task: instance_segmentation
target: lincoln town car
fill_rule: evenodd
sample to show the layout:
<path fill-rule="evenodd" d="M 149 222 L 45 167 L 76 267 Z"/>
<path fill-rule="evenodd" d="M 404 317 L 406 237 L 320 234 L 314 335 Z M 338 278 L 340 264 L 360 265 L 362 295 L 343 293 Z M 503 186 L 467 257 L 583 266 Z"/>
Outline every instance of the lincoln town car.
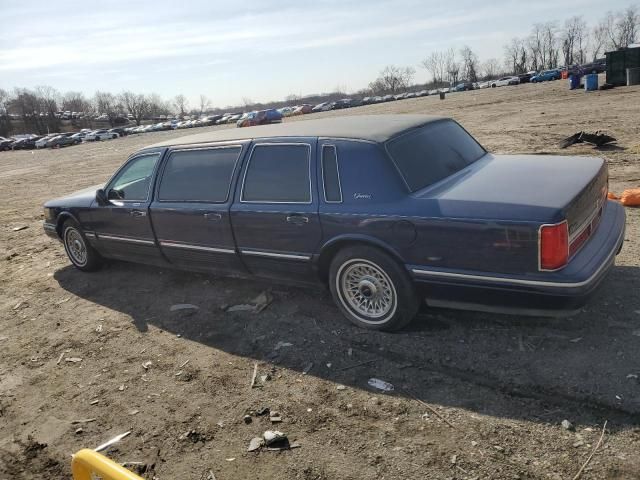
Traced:
<path fill-rule="evenodd" d="M 171 139 L 133 153 L 106 184 L 46 202 L 44 232 L 61 241 L 72 264 L 83 272 L 96 271 L 107 258 L 225 275 L 268 278 L 276 281 L 327 285 L 339 310 L 353 323 L 368 329 L 397 330 L 412 320 L 421 305 L 554 316 L 579 310 L 610 271 L 624 240 L 625 217 L 623 207 L 607 199 L 608 171 L 605 160 L 595 157 L 490 154 L 455 120 L 421 115 L 381 115 L 340 117 L 245 128 L 219 130 Z"/>

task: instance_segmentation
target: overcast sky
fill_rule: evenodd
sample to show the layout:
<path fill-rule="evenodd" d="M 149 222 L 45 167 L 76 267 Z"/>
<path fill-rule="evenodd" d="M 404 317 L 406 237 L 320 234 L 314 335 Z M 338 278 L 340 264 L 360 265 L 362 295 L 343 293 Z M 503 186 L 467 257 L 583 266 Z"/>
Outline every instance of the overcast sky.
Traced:
<path fill-rule="evenodd" d="M 523 0 L 458 0 L 449 2 L 425 0 L 380 1 L 376 0 L 254 0 L 170 0 L 88 2 L 0 0 L 0 88 L 50 85 L 63 92 L 75 89 L 91 96 L 98 89 L 117 93 L 125 89 L 145 93 L 156 92 L 168 99 L 179 93 L 185 94 L 194 106 L 200 93 L 211 98 L 215 106 L 240 104 L 244 96 L 256 101 L 276 100 L 291 94 L 305 94 L 332 91 L 337 85 L 351 92 L 365 87 L 386 64 L 416 67 L 416 81 L 427 81 L 428 74 L 419 64 L 432 50 L 470 45 L 483 60 L 490 57 L 503 58 L 503 44 L 513 37 L 527 34 L 533 23 L 551 20 L 561 21 L 579 13 L 591 24 L 603 16 L 607 9 L 619 10 L 629 5 L 632 0 Z"/>

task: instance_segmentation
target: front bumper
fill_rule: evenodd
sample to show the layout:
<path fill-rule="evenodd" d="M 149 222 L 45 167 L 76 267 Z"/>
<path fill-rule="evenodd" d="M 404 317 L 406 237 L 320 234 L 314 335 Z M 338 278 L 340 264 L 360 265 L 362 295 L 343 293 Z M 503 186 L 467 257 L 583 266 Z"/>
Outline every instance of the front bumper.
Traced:
<path fill-rule="evenodd" d="M 429 304 L 436 306 L 447 306 L 479 310 L 503 311 L 536 314 L 555 314 L 564 311 L 575 311 L 584 305 L 614 265 L 616 256 L 622 248 L 625 230 L 625 210 L 619 203 L 607 201 L 599 227 L 590 239 L 572 259 L 568 266 L 557 272 L 539 272 L 517 275 L 486 272 L 434 269 L 411 265 L 408 268 L 413 277 L 418 289 L 422 291 Z"/>
<path fill-rule="evenodd" d="M 43 224 L 43 228 L 46 235 L 55 239 L 60 240 L 60 238 L 58 234 L 56 225 L 50 223 L 44 222 Z"/>

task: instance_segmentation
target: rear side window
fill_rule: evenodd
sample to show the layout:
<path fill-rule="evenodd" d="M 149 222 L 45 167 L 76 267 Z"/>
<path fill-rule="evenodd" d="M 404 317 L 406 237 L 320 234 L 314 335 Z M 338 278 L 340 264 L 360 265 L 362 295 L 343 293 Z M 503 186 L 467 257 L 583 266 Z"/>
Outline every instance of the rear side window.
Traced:
<path fill-rule="evenodd" d="M 166 165 L 159 188 L 158 199 L 162 201 L 172 201 L 222 203 L 227 200 L 234 168 L 242 147 L 233 147 L 231 148 L 219 148 L 178 151 L 171 153 Z"/>
<path fill-rule="evenodd" d="M 452 121 L 440 121 L 425 126 L 401 136 L 388 142 L 387 149 L 389 153 L 401 172 L 409 188 L 412 192 L 433 184 L 463 169 L 485 155 L 486 151 L 479 145 L 475 139 L 456 123 Z"/>
<path fill-rule="evenodd" d="M 310 164 L 310 146 L 306 144 L 262 144 L 254 147 L 245 176 L 241 200 L 246 202 L 311 203 Z"/>
<path fill-rule="evenodd" d="M 342 202 L 342 193 L 341 191 L 336 147 L 332 145 L 324 145 L 322 151 L 322 168 L 325 202 L 338 203 Z"/>

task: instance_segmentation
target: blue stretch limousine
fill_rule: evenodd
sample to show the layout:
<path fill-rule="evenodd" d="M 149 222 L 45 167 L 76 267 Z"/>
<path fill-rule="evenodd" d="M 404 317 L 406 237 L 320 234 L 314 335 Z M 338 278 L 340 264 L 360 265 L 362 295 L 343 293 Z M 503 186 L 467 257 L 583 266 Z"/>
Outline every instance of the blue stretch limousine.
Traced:
<path fill-rule="evenodd" d="M 45 203 L 45 233 L 61 240 L 71 262 L 81 271 L 96 271 L 106 258 L 216 273 L 328 284 L 338 307 L 349 320 L 365 328 L 384 330 L 400 329 L 414 317 L 422 300 L 433 306 L 552 315 L 578 310 L 609 271 L 624 241 L 625 215 L 622 206 L 607 200 L 608 174 L 606 162 L 600 158 L 529 155 L 491 155 L 454 120 L 420 115 L 393 115 L 332 118 L 210 132 L 177 138 L 142 149 L 130 157 L 103 188 L 96 187 Z"/>

